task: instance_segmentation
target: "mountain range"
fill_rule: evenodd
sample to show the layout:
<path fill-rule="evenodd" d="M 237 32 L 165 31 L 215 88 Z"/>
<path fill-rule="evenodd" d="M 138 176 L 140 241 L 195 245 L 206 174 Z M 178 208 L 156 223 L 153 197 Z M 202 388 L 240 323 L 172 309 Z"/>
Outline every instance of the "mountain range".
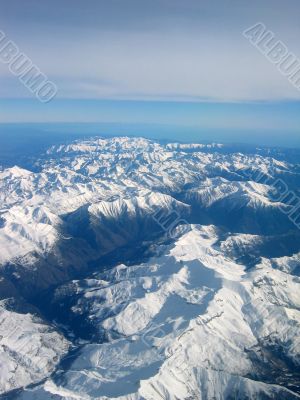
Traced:
<path fill-rule="evenodd" d="M 300 399 L 300 199 L 300 165 L 277 149 L 260 149 L 250 152 L 236 146 L 230 149 L 221 144 L 160 143 L 142 138 L 116 137 L 111 139 L 93 138 L 51 147 L 27 169 L 17 166 L 0 169 L 0 328 L 0 398 L 25 400 L 76 399 L 166 400 L 223 399 Z"/>

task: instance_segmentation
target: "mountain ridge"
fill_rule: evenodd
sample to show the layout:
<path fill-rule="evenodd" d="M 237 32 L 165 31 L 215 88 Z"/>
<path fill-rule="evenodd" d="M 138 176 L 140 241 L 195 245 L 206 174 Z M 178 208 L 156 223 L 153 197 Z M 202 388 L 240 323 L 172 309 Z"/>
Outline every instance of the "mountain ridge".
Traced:
<path fill-rule="evenodd" d="M 18 383 L 6 377 L 0 385 L 0 390 L 15 399 L 149 399 L 278 398 L 295 399 L 300 397 L 299 350 L 300 325 L 299 270 L 300 233 L 288 215 L 293 206 L 283 197 L 276 201 L 272 184 L 274 180 L 285 179 L 291 191 L 298 193 L 300 174 L 296 165 L 282 160 L 239 152 L 227 154 L 221 144 L 204 145 L 162 144 L 146 139 L 119 137 L 111 139 L 91 139 L 51 148 L 36 162 L 38 173 L 16 167 L 0 170 L 0 243 L 1 247 L 0 268 L 3 298 L 0 309 L 3 315 L 9 315 L 9 303 L 22 300 L 13 319 L 18 320 L 25 314 L 31 331 L 36 332 L 35 321 L 38 312 L 43 329 L 33 338 L 33 348 L 38 349 L 42 341 L 60 343 L 54 357 L 49 344 L 49 368 L 42 376 L 40 372 L 29 374 L 30 362 L 18 376 Z M 4 330 L 1 341 L 0 363 L 3 367 L 10 352 L 6 349 L 5 338 L 10 335 Z M 254 180 L 262 172 L 272 180 L 262 182 Z M 28 304 L 32 304 L 37 311 L 24 312 Z M 34 363 L 37 356 L 29 352 Z M 17 337 L 11 347 L 22 339 Z"/>

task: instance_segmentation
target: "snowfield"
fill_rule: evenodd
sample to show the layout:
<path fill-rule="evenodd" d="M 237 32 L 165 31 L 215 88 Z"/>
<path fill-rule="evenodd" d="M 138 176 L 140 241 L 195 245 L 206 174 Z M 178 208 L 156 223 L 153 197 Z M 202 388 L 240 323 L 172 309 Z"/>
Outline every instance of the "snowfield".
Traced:
<path fill-rule="evenodd" d="M 203 145 L 171 143 L 164 145 L 141 138 L 89 139 L 52 148 L 36 163 L 34 172 L 15 167 L 0 171 L 0 365 L 1 371 L 0 392 L 9 399 L 104 399 L 140 400 L 285 399 L 300 399 L 300 232 L 288 216 L 292 206 L 286 198 L 274 199 L 274 188 L 266 180 L 256 181 L 258 171 L 274 179 L 283 179 L 295 193 L 299 193 L 300 173 L 298 165 L 255 154 L 225 153 L 222 144 Z"/>

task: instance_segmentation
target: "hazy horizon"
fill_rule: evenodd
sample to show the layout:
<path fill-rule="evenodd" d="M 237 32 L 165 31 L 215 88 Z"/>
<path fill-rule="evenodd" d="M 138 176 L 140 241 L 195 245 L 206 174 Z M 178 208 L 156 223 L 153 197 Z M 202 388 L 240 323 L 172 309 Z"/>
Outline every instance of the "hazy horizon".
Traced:
<path fill-rule="evenodd" d="M 16 0 L 1 0 L 0 30 L 5 37 L 0 40 L 0 51 L 10 39 L 57 88 L 57 95 L 47 103 L 40 102 L 10 70 L 8 63 L 0 63 L 0 122 L 79 123 L 150 124 L 184 127 L 193 132 L 200 131 L 198 141 L 206 131 L 211 131 L 211 140 L 237 140 L 243 143 L 258 137 L 260 143 L 279 145 L 296 146 L 300 135 L 300 92 L 265 54 L 251 43 L 242 33 L 259 22 L 273 34 L 272 42 L 280 41 L 295 58 L 300 56 L 298 15 L 300 10 L 300 3 L 294 0 L 258 1 L 250 2 L 231 0 L 225 3 L 215 0 L 209 3 L 200 1 L 158 0 L 151 2 L 132 0 L 125 2 L 114 0 L 109 2 L 91 0 L 84 2 L 77 0 L 71 4 L 66 0 L 56 0 L 46 5 L 34 0 L 21 3 Z"/>

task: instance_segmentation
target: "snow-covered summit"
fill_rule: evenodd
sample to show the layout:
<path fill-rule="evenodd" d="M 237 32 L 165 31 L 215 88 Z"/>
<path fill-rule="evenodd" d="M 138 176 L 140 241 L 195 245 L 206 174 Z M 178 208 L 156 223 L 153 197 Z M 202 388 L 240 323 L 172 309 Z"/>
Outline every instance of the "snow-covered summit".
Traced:
<path fill-rule="evenodd" d="M 268 157 L 240 152 L 225 153 L 222 145 L 180 144 L 176 143 L 162 144 L 142 138 L 117 137 L 109 139 L 96 138 L 50 148 L 42 158 L 36 161 L 37 173 L 15 167 L 0 171 L 0 313 L 5 321 L 19 321 L 20 331 L 12 335 L 2 328 L 0 366 L 9 365 L 9 371 L 2 375 L 0 390 L 6 392 L 33 383 L 37 385 L 13 393 L 15 399 L 174 399 L 299 398 L 300 388 L 299 380 L 300 294 L 299 269 L 300 233 L 288 214 L 294 209 L 288 197 L 273 195 L 276 182 L 282 182 L 297 196 L 300 182 L 299 170 L 291 164 Z M 43 373 L 36 365 L 42 356 L 50 359 Z M 12 348 L 25 342 L 18 355 Z M 31 335 L 32 343 L 23 340 Z"/>

